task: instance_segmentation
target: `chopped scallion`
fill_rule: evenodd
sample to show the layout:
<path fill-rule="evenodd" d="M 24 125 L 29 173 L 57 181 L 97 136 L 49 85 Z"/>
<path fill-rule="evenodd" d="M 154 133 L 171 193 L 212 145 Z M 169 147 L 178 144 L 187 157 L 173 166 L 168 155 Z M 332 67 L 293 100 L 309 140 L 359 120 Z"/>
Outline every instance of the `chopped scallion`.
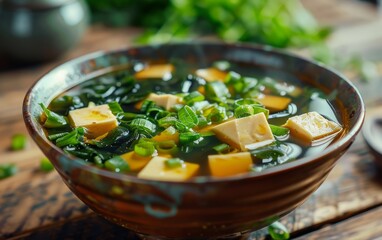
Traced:
<path fill-rule="evenodd" d="M 178 158 L 172 158 L 170 159 L 169 159 L 164 162 L 166 167 L 171 168 L 171 169 L 176 168 L 183 167 L 184 163 L 184 161 Z"/>
<path fill-rule="evenodd" d="M 113 115 L 117 115 L 121 113 L 123 113 L 123 109 L 122 108 L 119 104 L 118 102 L 114 101 L 113 102 L 109 102 L 108 105 L 110 109 L 113 114 Z"/>
<path fill-rule="evenodd" d="M 185 133 L 180 133 L 179 138 L 181 144 L 184 144 L 196 141 L 197 140 L 201 137 L 200 133 L 196 132 L 183 132 Z"/>
<path fill-rule="evenodd" d="M 192 108 L 186 105 L 178 111 L 178 117 L 181 122 L 185 125 L 190 128 L 192 128 L 198 125 L 199 121 L 199 120 L 197 115 Z"/>
<path fill-rule="evenodd" d="M 104 165 L 106 169 L 116 172 L 126 172 L 130 171 L 130 167 L 126 161 L 119 156 L 116 156 L 112 158 L 106 161 L 105 161 Z"/>
<path fill-rule="evenodd" d="M 289 134 L 289 129 L 284 127 L 273 125 L 271 124 L 269 125 L 273 134 L 273 135 L 278 136 L 284 136 L 288 134 Z"/>
<path fill-rule="evenodd" d="M 236 118 L 241 118 L 253 115 L 254 114 L 254 110 L 252 106 L 248 105 L 241 105 L 239 106 L 235 109 L 234 114 Z"/>
<path fill-rule="evenodd" d="M 44 157 L 40 160 L 40 170 L 45 172 L 49 172 L 53 170 L 54 168 L 52 164 L 49 160 L 48 158 Z"/>
<path fill-rule="evenodd" d="M 214 150 L 219 153 L 225 153 L 229 152 L 230 148 L 231 147 L 227 144 L 223 143 L 221 144 L 220 144 L 216 146 L 213 147 Z"/>
<path fill-rule="evenodd" d="M 198 91 L 194 91 L 183 97 L 183 99 L 187 105 L 197 102 L 203 101 L 205 99 L 204 95 L 203 95 L 199 92 Z"/>
<path fill-rule="evenodd" d="M 290 236 L 289 232 L 285 226 L 281 223 L 277 221 L 268 226 L 268 231 L 273 240 L 286 240 L 290 238 Z"/>
<path fill-rule="evenodd" d="M 135 153 L 136 153 L 141 156 L 151 156 L 155 151 L 154 143 L 145 141 L 141 141 L 135 145 L 134 148 Z"/>
<path fill-rule="evenodd" d="M 12 136 L 11 145 L 11 149 L 14 151 L 21 150 L 25 148 L 27 144 L 27 139 L 26 135 L 22 134 L 16 134 Z"/>
<path fill-rule="evenodd" d="M 16 174 L 18 170 L 16 166 L 13 164 L 0 164 L 0 179 L 2 179 L 12 176 Z"/>
<path fill-rule="evenodd" d="M 65 117 L 58 114 L 49 110 L 50 109 L 46 108 L 44 104 L 40 103 L 41 108 L 43 109 L 43 114 L 44 112 L 45 116 L 43 123 L 44 127 L 49 128 L 56 128 L 66 126 L 68 123 Z"/>
<path fill-rule="evenodd" d="M 166 140 L 168 141 L 163 141 L 156 143 L 156 148 L 159 153 L 164 153 L 174 155 L 178 150 L 176 143 L 172 140 Z"/>

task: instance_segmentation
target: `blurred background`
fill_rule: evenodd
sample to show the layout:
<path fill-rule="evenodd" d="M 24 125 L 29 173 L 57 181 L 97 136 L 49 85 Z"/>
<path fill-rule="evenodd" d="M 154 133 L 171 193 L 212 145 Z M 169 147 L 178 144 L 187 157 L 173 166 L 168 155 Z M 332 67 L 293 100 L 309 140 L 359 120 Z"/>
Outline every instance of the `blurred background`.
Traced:
<path fill-rule="evenodd" d="M 28 66 L 65 59 L 93 51 L 112 49 L 138 44 L 148 44 L 181 41 L 210 40 L 232 42 L 244 42 L 268 45 L 278 48 L 285 48 L 298 54 L 320 61 L 337 69 L 354 79 L 366 82 L 374 78 L 382 71 L 378 51 L 375 50 L 382 38 L 378 32 L 380 15 L 378 0 L 323 0 L 318 2 L 311 0 L 248 0 L 244 1 L 234 0 L 206 0 L 202 1 L 184 0 L 17 0 L 0 0 L 0 70 Z M 106 39 L 97 39 L 97 34 L 101 34 Z"/>

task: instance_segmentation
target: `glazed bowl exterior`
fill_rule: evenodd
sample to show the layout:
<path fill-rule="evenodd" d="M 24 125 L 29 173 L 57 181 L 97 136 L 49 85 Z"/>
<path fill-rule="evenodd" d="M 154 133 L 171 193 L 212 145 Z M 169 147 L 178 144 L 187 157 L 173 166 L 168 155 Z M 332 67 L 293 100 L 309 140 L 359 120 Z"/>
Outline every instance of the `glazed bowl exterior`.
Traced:
<path fill-rule="evenodd" d="M 364 117 L 364 105 L 359 93 L 350 82 L 340 75 L 319 64 L 266 47 L 248 45 L 217 43 L 207 43 L 187 44 L 178 44 L 135 47 L 109 52 L 100 52 L 87 55 L 60 65 L 49 72 L 35 83 L 26 95 L 23 108 L 24 120 L 31 135 L 41 149 L 52 162 L 63 180 L 73 193 L 94 211 L 108 220 L 141 234 L 155 237 L 201 239 L 223 236 L 235 236 L 266 226 L 299 206 L 318 188 L 338 160 L 350 146 L 361 127 Z M 344 122 L 345 130 L 342 137 L 320 153 L 268 169 L 262 172 L 219 179 L 208 177 L 200 177 L 184 182 L 173 182 L 145 180 L 130 176 L 111 172 L 94 167 L 65 153 L 48 140 L 38 119 L 41 112 L 39 103 L 47 104 L 56 96 L 66 90 L 84 81 L 100 75 L 128 67 L 134 61 L 149 61 L 170 60 L 176 58 L 205 67 L 217 60 L 224 60 L 270 71 L 283 71 L 290 75 L 321 87 L 329 93 L 336 93 L 339 105 L 343 106 L 344 111 L 341 117 Z"/>

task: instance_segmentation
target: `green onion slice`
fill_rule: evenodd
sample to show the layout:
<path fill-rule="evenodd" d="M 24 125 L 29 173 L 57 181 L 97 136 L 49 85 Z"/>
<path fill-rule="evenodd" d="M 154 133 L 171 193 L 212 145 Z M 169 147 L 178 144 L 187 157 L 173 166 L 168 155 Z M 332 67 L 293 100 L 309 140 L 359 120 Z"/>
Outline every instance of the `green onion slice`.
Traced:
<path fill-rule="evenodd" d="M 140 141 L 134 146 L 134 150 L 138 155 L 146 157 L 146 156 L 150 156 L 155 152 L 155 148 L 153 143 L 152 142 L 144 141 Z"/>
<path fill-rule="evenodd" d="M 223 143 L 218 145 L 217 145 L 212 148 L 217 152 L 221 154 L 224 153 L 228 153 L 230 150 L 230 145 Z"/>
<path fill-rule="evenodd" d="M 106 161 L 104 165 L 106 169 L 116 172 L 126 172 L 130 171 L 130 168 L 127 162 L 119 156 L 116 156 Z"/>
<path fill-rule="evenodd" d="M 48 158 L 44 157 L 40 160 L 40 170 L 45 172 L 49 172 L 53 170 L 54 168 L 52 164 L 49 160 Z"/>
<path fill-rule="evenodd" d="M 27 144 L 27 139 L 26 135 L 22 134 L 16 134 L 12 136 L 11 145 L 11 149 L 14 151 L 21 150 L 25 148 Z"/>
<path fill-rule="evenodd" d="M 250 105 L 241 105 L 237 107 L 234 112 L 234 116 L 237 118 L 241 118 L 253 115 L 254 113 L 254 108 Z"/>
<path fill-rule="evenodd" d="M 157 142 L 155 146 L 158 152 L 160 153 L 171 154 L 171 155 L 175 154 L 178 150 L 178 148 L 176 144 L 173 140 L 169 140 L 165 141 Z"/>
<path fill-rule="evenodd" d="M 16 166 L 13 164 L 0 164 L 0 179 L 2 179 L 12 176 L 16 174 L 18 170 Z"/>
<path fill-rule="evenodd" d="M 273 134 L 273 135 L 281 137 L 282 136 L 287 136 L 285 135 L 289 134 L 290 130 L 287 128 L 283 127 L 270 124 L 269 125 L 270 127 Z"/>
<path fill-rule="evenodd" d="M 193 103 L 203 101 L 205 99 L 204 94 L 203 96 L 200 92 L 196 91 L 194 91 L 192 92 L 187 95 L 183 97 L 183 99 L 187 105 L 189 105 Z"/>
<path fill-rule="evenodd" d="M 277 221 L 268 226 L 268 231 L 273 240 L 286 240 L 290 238 L 290 236 L 289 232 L 285 226 L 281 223 Z"/>
<path fill-rule="evenodd" d="M 110 109 L 113 114 L 114 115 L 116 116 L 117 115 L 124 112 L 122 108 L 118 102 L 114 101 L 109 103 L 108 104 L 108 105 Z"/>
<path fill-rule="evenodd" d="M 40 103 L 41 108 L 42 108 L 44 113 L 46 116 L 46 118 L 43 124 L 45 128 L 57 128 L 62 127 L 67 125 L 68 123 L 65 117 L 51 111 L 47 108 L 46 108 L 44 104 Z"/>
<path fill-rule="evenodd" d="M 198 125 L 199 121 L 199 120 L 197 115 L 192 108 L 186 105 L 178 111 L 178 117 L 181 122 L 185 125 L 190 128 L 192 128 Z"/>
<path fill-rule="evenodd" d="M 164 162 L 166 167 L 171 168 L 171 169 L 176 168 L 183 167 L 184 165 L 184 161 L 178 158 L 172 158 L 170 159 L 169 159 Z"/>
<path fill-rule="evenodd" d="M 202 137 L 201 136 L 200 133 L 196 132 L 183 132 L 185 133 L 180 133 L 179 138 L 181 144 L 184 144 L 196 141 L 197 140 Z"/>

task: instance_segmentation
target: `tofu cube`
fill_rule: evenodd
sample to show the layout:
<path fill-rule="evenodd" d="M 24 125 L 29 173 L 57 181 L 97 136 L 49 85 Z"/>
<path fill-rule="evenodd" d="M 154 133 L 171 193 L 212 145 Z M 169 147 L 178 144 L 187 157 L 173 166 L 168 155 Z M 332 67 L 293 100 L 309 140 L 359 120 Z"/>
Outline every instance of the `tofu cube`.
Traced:
<path fill-rule="evenodd" d="M 133 151 L 126 153 L 121 155 L 120 157 L 125 160 L 128 164 L 130 168 L 131 171 L 137 171 L 141 170 L 144 166 L 146 166 L 148 162 L 152 159 L 152 156 L 145 157 L 137 154 Z"/>
<path fill-rule="evenodd" d="M 147 79 L 154 78 L 163 79 L 167 79 L 171 78 L 171 75 L 174 70 L 174 66 L 171 64 L 158 64 L 154 65 L 150 65 L 138 72 L 134 75 L 136 79 Z"/>
<path fill-rule="evenodd" d="M 252 165 L 252 158 L 249 152 L 241 152 L 237 153 L 217 155 L 208 155 L 208 162 L 211 173 L 212 176 L 221 177 L 231 176 L 243 173 L 248 173 Z"/>
<path fill-rule="evenodd" d="M 115 115 L 111 111 L 108 104 L 102 105 L 73 110 L 69 112 L 69 119 L 72 127 L 84 127 L 87 129 L 86 136 L 89 138 L 95 138 L 100 136 L 110 131 L 119 125 Z"/>
<path fill-rule="evenodd" d="M 266 118 L 264 113 L 262 112 L 257 114 L 242 118 L 236 119 L 231 120 L 220 124 L 211 129 L 216 135 L 218 139 L 242 151 L 249 149 L 251 150 L 260 147 L 267 145 L 271 143 L 275 140 Z"/>
<path fill-rule="evenodd" d="M 152 159 L 143 169 L 143 170 L 138 173 L 138 178 L 157 180 L 172 181 L 184 181 L 191 178 L 196 174 L 199 169 L 199 165 L 197 164 L 189 163 L 185 162 L 182 167 L 170 168 L 166 166 L 165 161 L 169 159 L 169 158 L 157 156 Z"/>
<path fill-rule="evenodd" d="M 227 75 L 227 72 L 222 71 L 216 68 L 208 68 L 204 69 L 199 69 L 195 72 L 197 76 L 202 78 L 206 80 L 207 81 L 224 81 Z"/>
<path fill-rule="evenodd" d="M 159 106 L 164 108 L 167 110 L 169 110 L 175 105 L 182 102 L 182 98 L 171 94 L 165 94 L 159 95 L 154 93 L 150 93 L 150 94 L 147 98 L 147 100 L 150 100 L 154 102 Z"/>
<path fill-rule="evenodd" d="M 271 112 L 277 112 L 285 110 L 287 108 L 291 101 L 291 99 L 287 97 L 277 96 L 270 95 L 260 94 L 256 100 L 258 101 L 262 104 Z"/>
<path fill-rule="evenodd" d="M 296 116 L 292 117 L 288 119 L 284 126 L 290 129 L 290 133 L 303 140 L 313 141 L 333 134 L 342 130 L 342 127 L 338 124 L 332 121 L 328 120 L 316 112 L 309 112 Z"/>

